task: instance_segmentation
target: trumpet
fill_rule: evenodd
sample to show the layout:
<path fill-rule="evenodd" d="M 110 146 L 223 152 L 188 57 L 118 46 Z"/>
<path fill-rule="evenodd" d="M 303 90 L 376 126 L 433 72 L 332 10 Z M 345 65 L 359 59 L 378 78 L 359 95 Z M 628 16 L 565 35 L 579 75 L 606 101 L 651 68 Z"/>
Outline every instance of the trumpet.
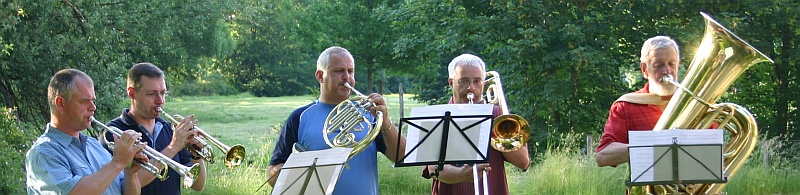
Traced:
<path fill-rule="evenodd" d="M 191 152 L 199 155 L 208 162 L 212 164 L 215 162 L 213 149 L 210 145 L 206 140 L 206 139 L 219 148 L 222 152 L 226 153 L 225 164 L 229 169 L 233 169 L 234 167 L 239 166 L 242 162 L 246 154 L 245 149 L 242 145 L 238 144 L 230 147 L 213 137 L 208 134 L 203 130 L 196 126 L 192 127 L 198 130 L 198 135 L 194 138 L 204 146 L 201 148 L 197 148 L 196 146 L 192 145 L 188 147 Z M 173 126 L 179 124 L 184 117 L 177 115 L 172 116 L 167 113 L 159 106 L 158 111 L 168 118 L 172 122 Z"/>
<path fill-rule="evenodd" d="M 186 188 L 190 187 L 194 182 L 195 177 L 199 174 L 200 170 L 196 163 L 189 167 L 183 165 L 177 162 L 148 146 L 146 146 L 142 152 L 150 159 L 152 159 L 168 166 L 175 170 L 183 177 L 183 187 Z M 167 170 L 166 168 L 162 170 L 151 163 L 138 160 L 134 160 L 139 166 L 155 175 L 161 182 L 167 179 Z M 93 116 L 89 118 L 93 124 L 101 127 L 104 131 L 99 135 L 104 136 L 106 131 L 110 132 L 115 135 L 121 138 L 123 131 L 115 127 L 110 127 L 98 121 Z M 100 140 L 102 144 L 107 144 L 109 148 L 113 149 L 114 145 L 114 142 L 109 142 L 104 137 Z M 148 145 L 139 141 L 138 141 L 134 144 L 139 145 Z"/>

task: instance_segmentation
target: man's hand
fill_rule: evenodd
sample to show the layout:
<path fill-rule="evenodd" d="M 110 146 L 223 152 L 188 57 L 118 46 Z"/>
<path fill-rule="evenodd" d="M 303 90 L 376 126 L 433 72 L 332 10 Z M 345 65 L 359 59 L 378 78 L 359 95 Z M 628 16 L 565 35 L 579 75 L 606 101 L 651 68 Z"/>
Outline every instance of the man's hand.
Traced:
<path fill-rule="evenodd" d="M 198 121 L 194 119 L 194 115 L 190 115 L 181 120 L 179 124 L 175 126 L 175 128 L 173 132 L 173 136 L 169 147 L 174 148 L 180 149 L 184 148 L 187 143 L 196 143 L 196 140 L 194 140 L 194 136 L 197 134 L 198 130 L 194 128 Z M 190 139 L 195 141 L 187 141 Z"/>
<path fill-rule="evenodd" d="M 373 93 L 368 95 L 369 100 L 370 99 L 372 106 L 368 108 L 372 115 L 378 117 L 377 112 L 379 111 L 383 113 L 383 120 L 381 130 L 385 130 L 388 129 L 387 127 L 392 125 L 391 119 L 388 115 L 388 107 L 385 100 L 382 95 L 381 95 L 377 93 Z"/>
<path fill-rule="evenodd" d="M 132 130 L 125 130 L 119 139 L 115 137 L 115 142 L 113 152 L 112 162 L 128 165 L 130 167 L 133 162 L 134 157 L 138 154 L 142 155 L 138 157 L 145 156 L 141 152 L 146 145 L 142 144 L 138 144 L 141 134 L 136 132 Z M 146 159 L 148 157 L 143 157 Z"/>
<path fill-rule="evenodd" d="M 145 155 L 143 151 L 138 151 L 134 156 L 133 161 L 136 162 L 149 162 L 149 158 Z M 137 163 L 133 163 L 133 166 L 130 167 L 125 169 L 125 174 L 127 175 L 134 174 L 139 171 L 142 167 L 141 164 Z"/>
<path fill-rule="evenodd" d="M 463 181 L 470 182 L 474 182 L 474 178 L 475 176 L 472 171 L 473 167 L 472 165 L 466 165 L 462 167 L 461 174 L 460 173 L 462 182 Z M 479 176 L 480 174 L 481 176 L 483 171 L 487 172 L 492 170 L 488 163 L 484 163 L 482 164 L 478 164 L 477 166 Z"/>

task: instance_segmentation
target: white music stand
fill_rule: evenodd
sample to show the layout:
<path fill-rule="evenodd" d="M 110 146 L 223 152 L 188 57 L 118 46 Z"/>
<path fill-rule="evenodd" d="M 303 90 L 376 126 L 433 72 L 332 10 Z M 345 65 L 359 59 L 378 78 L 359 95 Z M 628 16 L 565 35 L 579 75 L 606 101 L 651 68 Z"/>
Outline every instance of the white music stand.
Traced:
<path fill-rule="evenodd" d="M 717 129 L 706 129 L 702 130 L 673 130 L 651 131 L 629 131 L 629 149 L 630 177 L 625 184 L 629 186 L 652 185 L 677 184 L 725 183 L 727 179 L 723 170 L 723 159 L 722 155 L 723 145 L 723 130 Z"/>
<path fill-rule="evenodd" d="M 331 149 L 293 153 L 289 157 L 282 168 L 272 191 L 273 195 L 320 194 L 324 194 L 329 195 L 333 193 L 334 188 L 349 154 L 353 148 L 331 148 Z"/>
<path fill-rule="evenodd" d="M 412 108 L 411 117 L 401 119 L 401 128 L 406 123 L 408 129 L 407 146 L 404 157 L 395 164 L 396 167 L 427 165 L 438 165 L 440 171 L 444 164 L 465 164 L 484 163 L 488 162 L 488 152 L 490 132 L 493 121 L 493 104 L 447 104 Z"/>

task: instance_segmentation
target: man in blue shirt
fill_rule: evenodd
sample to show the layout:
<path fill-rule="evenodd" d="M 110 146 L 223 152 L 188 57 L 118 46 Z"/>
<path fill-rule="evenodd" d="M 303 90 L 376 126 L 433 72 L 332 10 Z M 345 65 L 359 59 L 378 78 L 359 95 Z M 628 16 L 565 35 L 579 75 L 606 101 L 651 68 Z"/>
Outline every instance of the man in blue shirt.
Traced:
<path fill-rule="evenodd" d="M 322 134 L 324 122 L 328 115 L 336 105 L 350 98 L 351 90 L 344 86 L 345 82 L 355 87 L 354 60 L 352 56 L 346 49 L 339 47 L 330 47 L 321 53 L 317 62 L 317 69 L 314 75 L 320 84 L 320 96 L 318 100 L 310 104 L 297 109 L 291 113 L 286 121 L 278 138 L 270 163 L 269 172 L 270 176 L 269 183 L 274 187 L 278 174 L 291 153 L 293 144 L 297 143 L 309 150 L 318 150 L 329 149 Z M 347 163 L 349 167 L 342 170 L 333 194 L 351 194 L 365 195 L 378 193 L 377 152 L 381 152 L 394 163 L 402 158 L 405 146 L 405 139 L 398 134 L 398 130 L 392 123 L 387 111 L 386 102 L 380 94 L 374 93 L 368 95 L 373 106 L 368 108 L 372 116 L 376 115 L 376 111 L 381 111 L 384 115 L 380 133 L 373 143 L 363 151 L 352 157 Z M 360 132 L 355 132 L 355 140 L 360 141 L 367 135 L 368 129 Z"/>
<path fill-rule="evenodd" d="M 164 104 L 167 91 L 163 71 L 151 63 L 139 63 L 130 68 L 127 78 L 127 94 L 131 101 L 131 107 L 124 109 L 119 117 L 110 121 L 107 125 L 123 129 L 131 129 L 142 134 L 143 141 L 148 143 L 150 147 L 179 163 L 188 167 L 198 163 L 200 171 L 191 185 L 192 190 L 200 191 L 204 188 L 206 176 L 206 167 L 203 159 L 190 153 L 185 147 L 187 143 L 202 147 L 193 137 L 197 134 L 198 130 L 192 128 L 197 124 L 193 114 L 185 118 L 173 130 L 171 124 L 162 119 L 158 110 Z M 144 186 L 141 190 L 142 194 L 181 194 L 182 180 L 181 175 L 170 167 L 165 181 L 156 180 L 154 175 L 146 171 L 141 171 L 139 179 Z M 154 165 L 161 168 L 168 168 L 153 160 Z M 112 135 L 106 134 L 107 138 Z"/>
<path fill-rule="evenodd" d="M 131 165 L 134 159 L 148 160 L 140 151 L 146 146 L 134 144 L 141 135 L 129 130 L 124 132 L 119 139 L 115 141 L 114 156 L 109 155 L 97 139 L 85 135 L 80 132 L 89 127 L 96 108 L 94 102 L 96 98 L 92 79 L 81 71 L 74 69 L 66 69 L 57 72 L 51 79 L 48 88 L 48 101 L 50 108 L 51 118 L 43 135 L 38 138 L 26 155 L 25 159 L 28 194 L 104 194 L 108 195 L 129 194 L 140 194 L 140 185 L 136 172 L 141 168 L 137 165 Z"/>

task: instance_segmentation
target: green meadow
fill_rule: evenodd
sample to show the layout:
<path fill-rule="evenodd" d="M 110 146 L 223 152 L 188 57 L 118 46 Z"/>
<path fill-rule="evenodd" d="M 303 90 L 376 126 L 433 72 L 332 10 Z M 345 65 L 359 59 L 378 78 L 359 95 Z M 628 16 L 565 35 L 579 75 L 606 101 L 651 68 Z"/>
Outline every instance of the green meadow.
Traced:
<path fill-rule="evenodd" d="M 164 108 L 169 113 L 182 115 L 195 114 L 201 128 L 227 145 L 241 144 L 246 147 L 247 156 L 243 165 L 232 169 L 227 169 L 219 158 L 216 164 L 208 165 L 208 178 L 205 189 L 201 192 L 183 190 L 188 194 L 270 194 L 271 190 L 268 184 L 257 190 L 266 181 L 270 156 L 281 127 L 288 114 L 296 108 L 309 103 L 316 98 L 309 96 L 275 97 L 266 98 L 244 94 L 233 96 L 170 97 Z M 615 168 L 596 166 L 593 155 L 582 155 L 575 151 L 563 150 L 554 147 L 544 154 L 539 154 L 533 162 L 537 162 L 527 171 L 523 172 L 507 164 L 507 175 L 511 194 L 624 194 L 624 181 L 627 176 L 627 163 Z M 759 155 L 753 154 L 748 163 L 731 178 L 725 190 L 726 194 L 800 194 L 800 178 L 797 171 L 797 163 L 782 163 L 780 167 L 764 168 L 759 162 Z M 420 169 L 416 167 L 393 167 L 391 162 L 384 157 L 379 157 L 380 194 L 430 194 L 430 181 L 421 177 Z M 389 114 L 395 123 L 399 125 L 400 114 L 399 95 L 393 94 L 385 96 L 390 109 Z M 426 106 L 413 100 L 406 94 L 404 104 L 404 112 L 407 116 L 412 107 Z M 217 156 L 221 156 L 220 151 L 216 149 Z"/>

